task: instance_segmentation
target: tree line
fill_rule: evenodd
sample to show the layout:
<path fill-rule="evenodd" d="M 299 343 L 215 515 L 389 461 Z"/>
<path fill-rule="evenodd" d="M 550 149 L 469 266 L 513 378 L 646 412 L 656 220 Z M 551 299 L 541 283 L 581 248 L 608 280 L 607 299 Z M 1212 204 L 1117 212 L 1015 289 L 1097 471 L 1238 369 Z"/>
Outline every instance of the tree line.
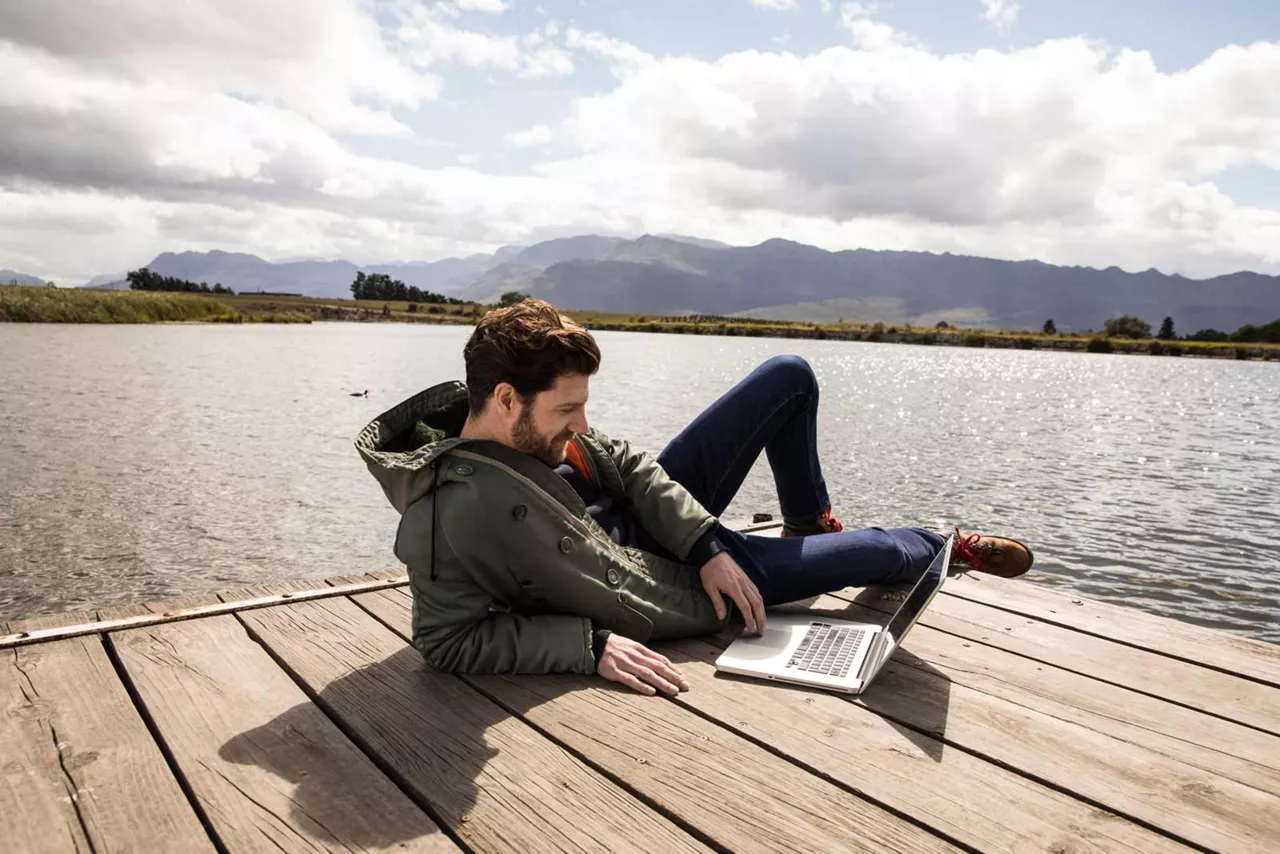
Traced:
<path fill-rule="evenodd" d="M 1257 343 L 1280 343 L 1280 318 L 1264 325 L 1247 324 L 1230 333 L 1208 328 L 1183 336 L 1177 334 L 1173 319 L 1169 316 L 1164 317 L 1158 331 L 1153 336 L 1151 324 L 1134 315 L 1124 315 L 1105 321 L 1104 332 L 1107 337 L 1172 341 L 1178 340 L 1212 342 Z M 1045 322 L 1042 330 L 1044 334 L 1058 334 L 1054 320 L 1050 319 Z"/>
<path fill-rule="evenodd" d="M 465 304 L 467 301 L 423 290 L 415 286 L 406 286 L 404 282 L 392 278 L 387 274 L 378 273 L 368 274 L 357 272 L 356 277 L 351 286 L 351 291 L 355 300 L 406 301 L 412 303 L 452 304 L 456 305 Z"/>
<path fill-rule="evenodd" d="M 128 272 L 126 278 L 132 290 L 175 292 L 227 295 L 234 295 L 235 291 L 218 283 L 211 288 L 207 283 L 198 283 L 176 277 L 159 275 L 145 268 Z"/>

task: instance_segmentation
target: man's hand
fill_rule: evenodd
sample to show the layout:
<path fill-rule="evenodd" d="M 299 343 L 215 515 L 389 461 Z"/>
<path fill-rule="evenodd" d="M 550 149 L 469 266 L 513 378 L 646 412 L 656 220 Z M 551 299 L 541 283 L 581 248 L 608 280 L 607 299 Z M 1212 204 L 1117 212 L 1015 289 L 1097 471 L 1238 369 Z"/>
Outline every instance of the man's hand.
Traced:
<path fill-rule="evenodd" d="M 606 679 L 624 684 L 643 694 L 654 695 L 659 690 L 672 695 L 689 690 L 688 682 L 681 672 L 665 657 L 628 638 L 615 633 L 609 635 L 597 666 L 597 672 Z"/>
<path fill-rule="evenodd" d="M 700 571 L 700 578 L 707 593 L 712 600 L 717 616 L 723 620 L 728 615 L 724 600 L 726 596 L 736 604 L 743 615 L 748 631 L 755 634 L 763 633 L 765 626 L 765 606 L 757 588 L 729 553 L 721 552 L 704 564 Z"/>

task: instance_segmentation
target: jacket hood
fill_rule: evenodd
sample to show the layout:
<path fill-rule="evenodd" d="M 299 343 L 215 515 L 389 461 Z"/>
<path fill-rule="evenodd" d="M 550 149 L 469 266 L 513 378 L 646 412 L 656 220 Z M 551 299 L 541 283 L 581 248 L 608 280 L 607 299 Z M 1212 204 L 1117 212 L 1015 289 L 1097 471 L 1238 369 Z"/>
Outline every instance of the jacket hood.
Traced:
<path fill-rule="evenodd" d="M 402 514 L 412 504 L 432 489 L 433 471 L 431 463 L 451 449 L 471 440 L 458 438 L 469 412 L 466 384 L 459 381 L 449 381 L 425 389 L 377 417 L 361 431 L 355 440 L 355 446 L 372 474 L 379 482 L 392 506 Z"/>

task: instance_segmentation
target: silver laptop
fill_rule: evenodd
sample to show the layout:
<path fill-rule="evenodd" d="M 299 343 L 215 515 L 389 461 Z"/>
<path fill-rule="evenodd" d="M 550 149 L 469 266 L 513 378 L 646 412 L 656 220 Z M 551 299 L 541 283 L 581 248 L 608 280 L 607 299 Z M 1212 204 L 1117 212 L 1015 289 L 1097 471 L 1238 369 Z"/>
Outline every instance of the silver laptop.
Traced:
<path fill-rule="evenodd" d="M 911 590 L 889 622 L 884 626 L 799 614 L 768 614 L 764 634 L 757 636 L 742 636 L 728 647 L 715 662 L 717 669 L 729 673 L 789 682 L 841 692 L 860 694 L 868 687 L 942 586 L 948 574 L 954 533 Z"/>

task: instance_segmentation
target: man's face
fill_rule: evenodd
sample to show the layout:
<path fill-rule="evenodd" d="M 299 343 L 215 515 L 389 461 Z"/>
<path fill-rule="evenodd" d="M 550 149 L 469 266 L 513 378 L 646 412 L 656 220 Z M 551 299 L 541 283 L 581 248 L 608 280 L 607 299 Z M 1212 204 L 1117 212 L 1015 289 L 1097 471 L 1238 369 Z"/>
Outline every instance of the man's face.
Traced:
<path fill-rule="evenodd" d="M 578 433 L 585 433 L 588 429 L 586 409 L 589 393 L 589 376 L 581 374 L 559 376 L 550 389 L 538 394 L 526 405 L 516 397 L 516 406 L 519 412 L 511 431 L 511 444 L 518 450 L 536 457 L 553 467 L 564 461 L 568 442 Z"/>

